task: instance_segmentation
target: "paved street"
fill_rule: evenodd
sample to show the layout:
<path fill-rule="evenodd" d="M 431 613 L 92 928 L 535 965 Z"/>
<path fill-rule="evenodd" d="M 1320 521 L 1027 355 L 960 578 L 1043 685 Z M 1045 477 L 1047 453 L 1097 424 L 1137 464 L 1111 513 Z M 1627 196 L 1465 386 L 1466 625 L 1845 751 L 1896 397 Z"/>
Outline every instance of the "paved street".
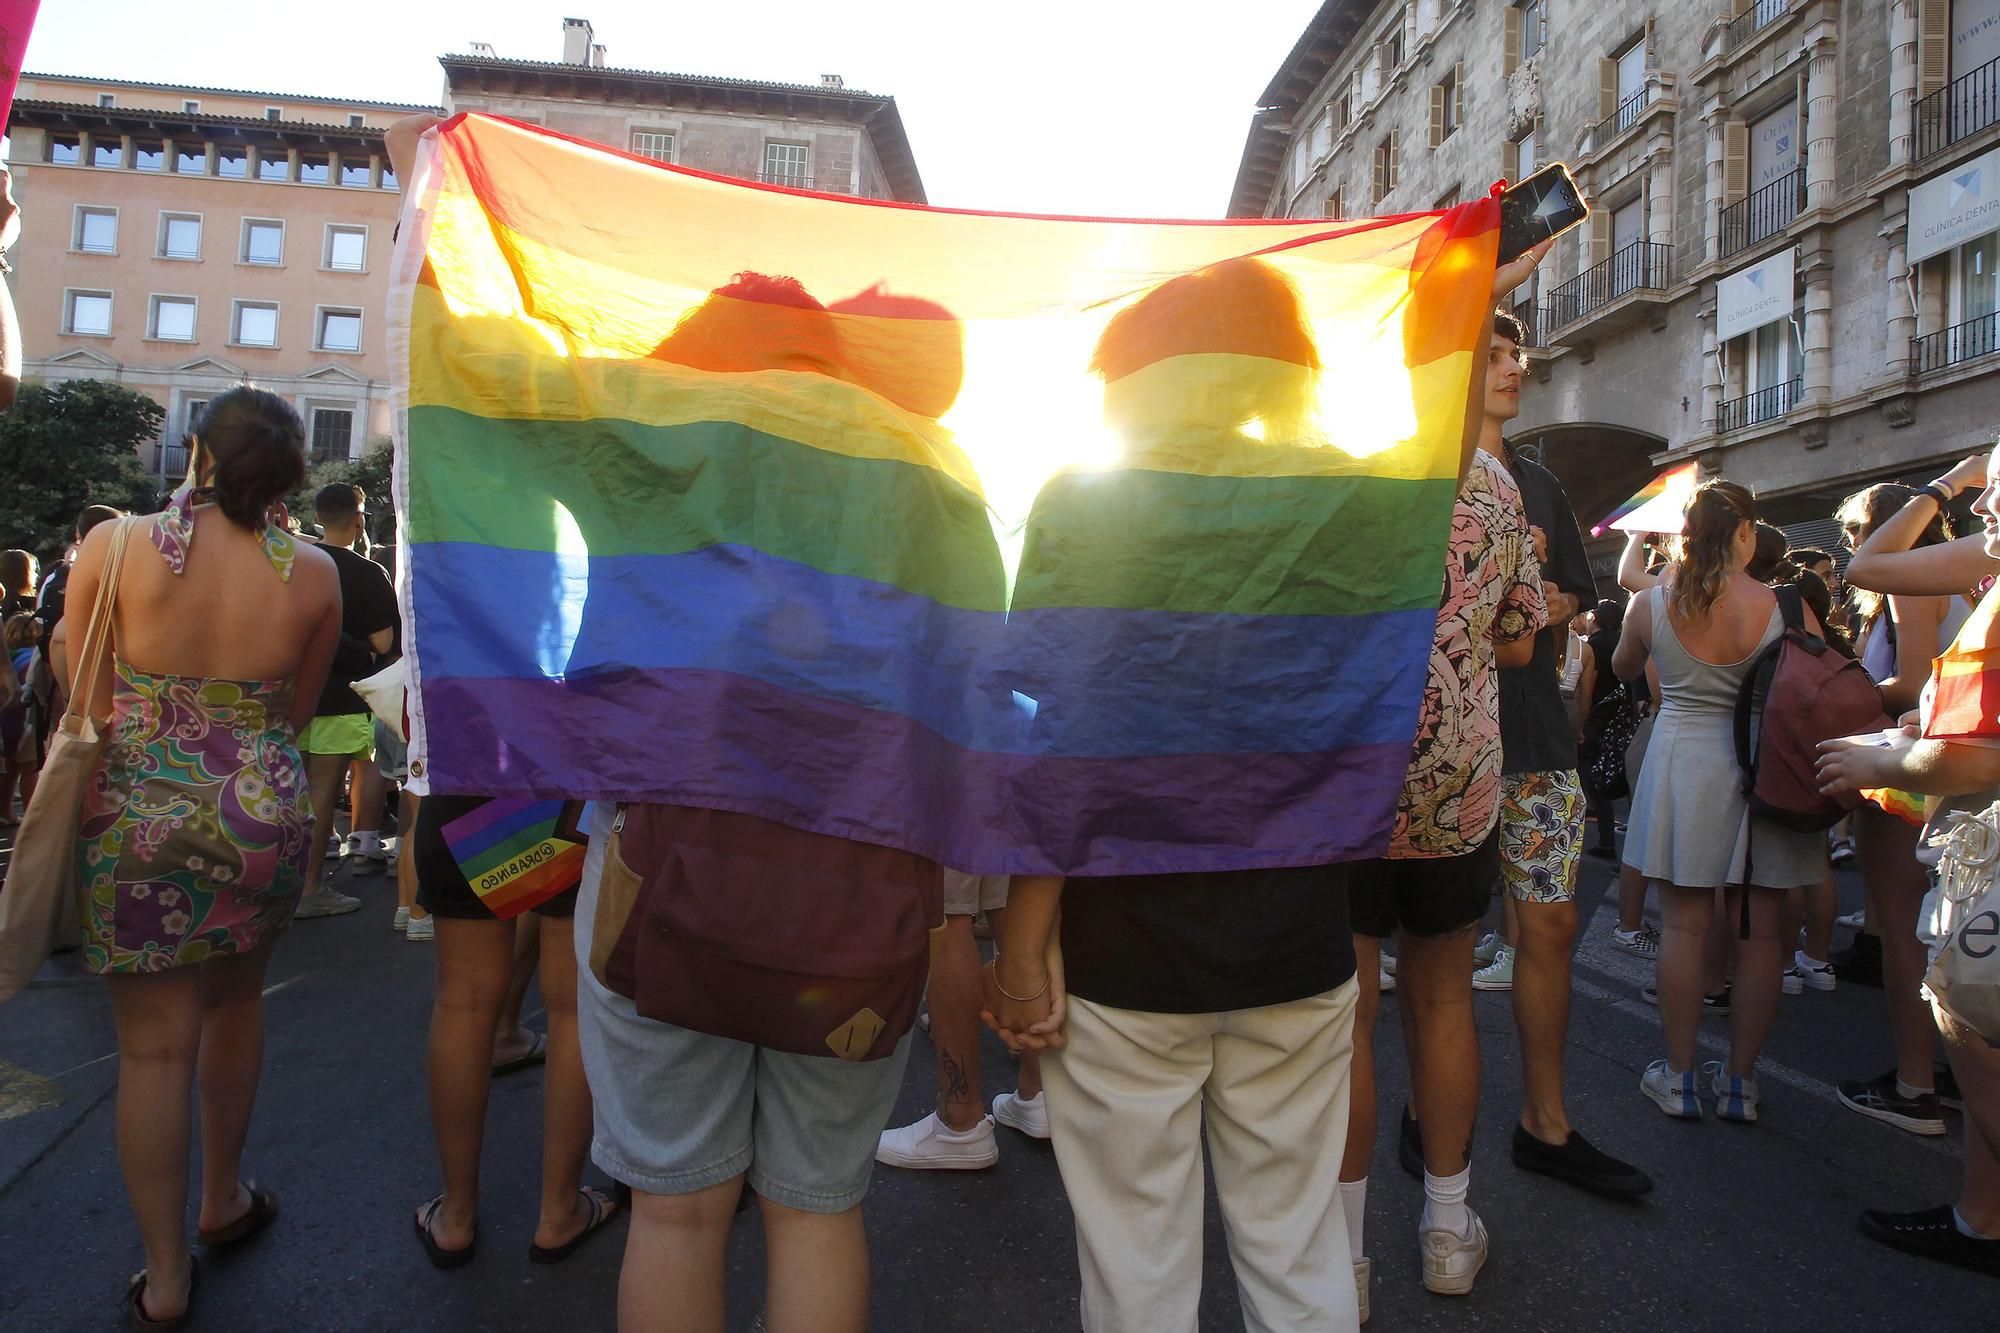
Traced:
<path fill-rule="evenodd" d="M 1992 1282 L 1881 1251 L 1856 1233 L 1853 1216 L 1864 1204 L 1915 1208 L 1953 1196 L 1959 1120 L 1946 1140 L 1921 1140 L 1855 1117 L 1834 1101 L 1833 1082 L 1888 1067 L 1880 992 L 1854 987 L 1788 999 L 1762 1071 L 1764 1120 L 1756 1127 L 1668 1121 L 1636 1092 L 1639 1074 L 1660 1049 L 1655 1013 L 1638 996 L 1650 967 L 1609 948 L 1608 867 L 1589 861 L 1569 1067 L 1573 1117 L 1599 1145 L 1640 1162 L 1660 1180 L 1650 1200 L 1621 1207 L 1515 1171 L 1506 1150 L 1518 1096 L 1517 1056 L 1507 996 L 1478 999 L 1487 1082 L 1474 1157 L 1473 1199 L 1494 1234 L 1494 1256 L 1470 1300 L 1450 1302 L 1420 1290 L 1414 1232 L 1422 1190 L 1398 1171 L 1388 1139 L 1378 1153 L 1368 1211 L 1375 1329 L 1506 1330 L 1992 1329 Z M 299 923 L 280 946 L 267 995 L 268 1062 L 246 1169 L 282 1194 L 283 1215 L 266 1240 L 204 1269 L 196 1330 L 610 1330 L 622 1227 L 553 1269 L 526 1263 L 534 1210 L 540 1073 L 522 1073 L 494 1085 L 479 1259 L 462 1271 L 437 1272 L 424 1260 L 408 1217 L 437 1187 L 421 1069 L 431 982 L 431 949 L 390 933 L 391 883 L 342 872 L 339 887 L 368 899 L 361 914 Z M 140 1261 L 113 1148 L 114 1041 L 102 984 L 56 963 L 32 991 L 0 1010 L 0 1327 L 16 1332 L 117 1327 L 117 1296 Z M 963 1175 L 878 1171 L 869 1203 L 877 1329 L 1060 1330 L 1076 1327 L 1073 1233 L 1051 1152 L 1006 1130 L 998 1169 Z M 731 1330 L 751 1328 L 761 1283 L 761 1237 L 746 1218 L 730 1251 Z M 1202 1330 L 1241 1328 L 1212 1200 Z M 928 1043 L 918 1036 L 897 1123 L 928 1109 L 932 1068 Z M 1381 1023 L 1386 1108 L 1404 1087 L 1396 1022 Z M 1005 1051 L 988 1042 L 987 1093 L 1010 1086 Z M 1858 883 L 1844 878 L 1844 907 L 1858 900 Z"/>

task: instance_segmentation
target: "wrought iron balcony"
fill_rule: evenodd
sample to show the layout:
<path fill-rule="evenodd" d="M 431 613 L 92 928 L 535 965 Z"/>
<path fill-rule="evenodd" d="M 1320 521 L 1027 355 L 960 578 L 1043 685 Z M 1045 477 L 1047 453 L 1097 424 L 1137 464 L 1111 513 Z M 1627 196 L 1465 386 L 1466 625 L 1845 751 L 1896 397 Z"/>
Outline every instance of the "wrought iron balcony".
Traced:
<path fill-rule="evenodd" d="M 1952 145 L 2000 121 L 2000 59 L 1996 59 L 1954 80 L 1944 88 L 1918 101 L 1915 106 L 1915 156 L 1921 161 L 1944 151 Z"/>
<path fill-rule="evenodd" d="M 2000 351 L 2000 313 L 1991 313 L 1933 333 L 1911 339 L 1911 368 L 1917 374 L 1933 372 Z"/>
<path fill-rule="evenodd" d="M 1720 404 L 1715 423 L 1715 431 L 1720 434 L 1783 417 L 1798 401 L 1802 392 L 1802 379 L 1794 378 Z"/>
<path fill-rule="evenodd" d="M 1747 42 L 1759 31 L 1785 16 L 1793 7 L 1795 0 L 1758 0 L 1751 8 L 1733 18 L 1726 27 L 1723 46 L 1724 53 L 1734 52 Z"/>
<path fill-rule="evenodd" d="M 1671 281 L 1673 246 L 1661 243 L 1637 242 L 1627 246 L 1550 293 L 1547 307 L 1549 331 L 1581 321 L 1623 296 L 1642 291 L 1663 291 Z"/>
<path fill-rule="evenodd" d="M 1615 137 L 1634 125 L 1651 101 L 1653 89 L 1650 83 L 1622 102 L 1615 111 L 1596 126 L 1591 140 L 1593 149 L 1601 149 Z"/>
<path fill-rule="evenodd" d="M 1720 211 L 1720 256 L 1726 258 L 1779 233 L 1796 217 L 1805 204 L 1806 170 L 1803 166 Z"/>
<path fill-rule="evenodd" d="M 153 472 L 166 479 L 177 480 L 186 475 L 189 450 L 184 441 L 162 442 L 156 446 Z"/>

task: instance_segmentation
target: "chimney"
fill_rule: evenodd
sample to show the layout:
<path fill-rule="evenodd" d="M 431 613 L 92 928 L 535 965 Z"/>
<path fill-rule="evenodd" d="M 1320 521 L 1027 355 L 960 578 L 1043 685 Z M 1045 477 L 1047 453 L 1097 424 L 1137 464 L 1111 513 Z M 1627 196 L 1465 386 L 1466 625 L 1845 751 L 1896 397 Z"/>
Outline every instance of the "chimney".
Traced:
<path fill-rule="evenodd" d="M 562 62 L 571 65 L 588 65 L 590 61 L 590 49 L 594 33 L 591 24 L 587 19 L 565 18 L 564 23 L 564 41 Z"/>
<path fill-rule="evenodd" d="M 605 44 L 598 43 L 591 46 L 591 66 L 599 68 L 606 67 L 607 53 L 607 48 Z"/>
<path fill-rule="evenodd" d="M 470 50 L 473 55 L 486 58 L 497 58 L 497 52 L 492 44 L 481 41 L 472 41 L 470 45 Z"/>
<path fill-rule="evenodd" d="M 821 85 L 823 89 L 832 90 L 844 90 L 844 79 L 842 75 L 836 74 L 822 74 L 821 79 Z"/>

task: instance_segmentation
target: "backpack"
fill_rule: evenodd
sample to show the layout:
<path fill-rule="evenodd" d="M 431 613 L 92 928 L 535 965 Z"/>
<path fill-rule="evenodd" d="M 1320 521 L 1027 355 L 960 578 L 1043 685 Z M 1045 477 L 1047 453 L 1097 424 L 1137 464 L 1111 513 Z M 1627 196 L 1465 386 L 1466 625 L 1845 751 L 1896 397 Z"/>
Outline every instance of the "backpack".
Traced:
<path fill-rule="evenodd" d="M 913 853 L 802 830 L 746 814 L 661 804 L 621 805 L 608 838 L 593 927 L 592 972 L 606 988 L 632 1000 L 640 1016 L 777 1051 L 855 1061 L 888 1058 L 914 1023 L 927 985 L 933 930 L 943 923 L 942 868 Z"/>
<path fill-rule="evenodd" d="M 1845 657 L 1805 628 L 1802 595 L 1794 585 L 1775 589 L 1784 627 L 1781 636 L 1756 656 L 1739 689 L 1734 722 L 1736 752 L 1751 815 L 1794 830 L 1826 829 L 1861 803 L 1857 796 L 1836 798 L 1821 795 L 1815 769 L 1820 742 L 1830 739 L 1888 727 L 1879 688 L 1858 662 Z"/>
<path fill-rule="evenodd" d="M 1586 719 L 1583 739 L 1579 749 L 1580 767 L 1589 789 L 1601 799 L 1614 800 L 1631 795 L 1627 773 L 1627 752 L 1643 720 L 1629 683 L 1620 682 L 1591 709 Z"/>

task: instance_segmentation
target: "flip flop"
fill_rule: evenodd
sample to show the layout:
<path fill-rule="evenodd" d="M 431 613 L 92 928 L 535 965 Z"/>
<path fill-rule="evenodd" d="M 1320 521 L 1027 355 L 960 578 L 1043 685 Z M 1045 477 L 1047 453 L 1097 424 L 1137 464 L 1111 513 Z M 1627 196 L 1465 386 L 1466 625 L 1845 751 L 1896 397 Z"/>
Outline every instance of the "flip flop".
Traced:
<path fill-rule="evenodd" d="M 194 1297 L 199 1278 L 198 1258 L 190 1253 L 190 1275 L 187 1304 L 181 1313 L 164 1319 L 154 1319 L 146 1314 L 143 1302 L 147 1284 L 147 1272 L 143 1269 L 130 1279 L 122 1302 L 130 1328 L 140 1331 L 178 1329 L 186 1322 L 192 1312 Z"/>
<path fill-rule="evenodd" d="M 278 1201 L 275 1195 L 254 1183 L 246 1180 L 243 1184 L 251 1200 L 249 1209 L 233 1222 L 211 1231 L 205 1230 L 197 1232 L 198 1243 L 211 1248 L 222 1248 L 246 1242 L 262 1232 L 278 1216 Z"/>
<path fill-rule="evenodd" d="M 435 1266 L 441 1269 L 457 1268 L 471 1262 L 476 1253 L 477 1241 L 476 1228 L 473 1240 L 461 1249 L 448 1249 L 439 1244 L 432 1233 L 431 1227 L 445 1197 L 440 1194 L 424 1206 L 420 1215 L 415 1218 L 415 1225 L 430 1261 Z"/>
<path fill-rule="evenodd" d="M 523 1054 L 507 1061 L 492 1066 L 492 1077 L 499 1078 L 544 1063 L 546 1059 L 547 1037 L 543 1034 L 536 1032 L 534 1044 Z"/>
<path fill-rule="evenodd" d="M 531 1244 L 529 1255 L 530 1261 L 539 1264 L 553 1264 L 562 1261 L 616 1218 L 618 1211 L 610 1197 L 592 1187 L 583 1187 L 578 1192 L 590 1205 L 590 1218 L 585 1227 L 567 1242 L 557 1247 L 547 1247 Z"/>

